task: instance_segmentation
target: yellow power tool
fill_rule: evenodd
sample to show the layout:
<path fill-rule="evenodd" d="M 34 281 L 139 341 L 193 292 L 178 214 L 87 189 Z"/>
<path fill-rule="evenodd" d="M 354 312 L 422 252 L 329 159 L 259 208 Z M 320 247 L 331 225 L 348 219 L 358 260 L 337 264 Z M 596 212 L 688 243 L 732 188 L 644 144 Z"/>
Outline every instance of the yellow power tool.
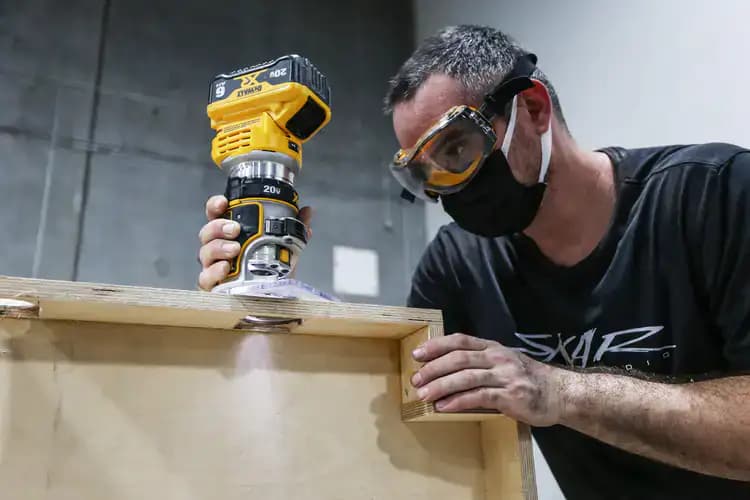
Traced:
<path fill-rule="evenodd" d="M 216 76 L 211 85 L 207 113 L 216 134 L 212 142 L 212 159 L 229 176 L 225 194 L 230 204 L 224 217 L 238 222 L 242 228 L 238 238 L 241 248 L 239 256 L 232 261 L 228 278 L 215 287 L 212 291 L 230 293 L 251 283 L 275 281 L 286 278 L 294 268 L 301 252 L 307 244 L 306 226 L 298 219 L 298 194 L 293 185 L 302 165 L 302 144 L 312 137 L 330 121 L 330 90 L 326 78 L 307 59 L 297 55 L 287 55 L 266 63 Z"/>

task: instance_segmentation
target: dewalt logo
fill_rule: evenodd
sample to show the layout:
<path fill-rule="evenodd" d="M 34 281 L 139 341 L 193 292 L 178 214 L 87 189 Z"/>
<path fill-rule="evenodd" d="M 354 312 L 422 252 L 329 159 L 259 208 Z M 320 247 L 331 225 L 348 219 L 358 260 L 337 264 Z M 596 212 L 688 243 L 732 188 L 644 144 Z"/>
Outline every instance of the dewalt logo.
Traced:
<path fill-rule="evenodd" d="M 262 85 L 256 85 L 256 86 L 244 89 L 242 89 L 238 92 L 237 96 L 240 97 L 246 96 L 260 91 L 262 89 Z"/>

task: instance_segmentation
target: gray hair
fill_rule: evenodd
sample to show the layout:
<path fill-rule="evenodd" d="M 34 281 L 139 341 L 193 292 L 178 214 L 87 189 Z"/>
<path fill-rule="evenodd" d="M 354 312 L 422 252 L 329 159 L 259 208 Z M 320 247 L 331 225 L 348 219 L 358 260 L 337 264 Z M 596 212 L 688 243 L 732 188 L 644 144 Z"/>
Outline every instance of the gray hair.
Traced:
<path fill-rule="evenodd" d="M 390 113 L 396 104 L 410 100 L 421 85 L 433 74 L 446 74 L 458 80 L 466 89 L 470 98 L 478 102 L 511 70 L 517 58 L 527 53 L 516 41 L 502 32 L 493 28 L 473 25 L 459 25 L 445 28 L 425 39 L 389 82 L 389 88 L 384 101 L 386 113 Z M 567 128 L 556 91 L 542 71 L 537 68 L 532 76 L 544 84 L 549 91 L 554 112 L 561 124 Z"/>

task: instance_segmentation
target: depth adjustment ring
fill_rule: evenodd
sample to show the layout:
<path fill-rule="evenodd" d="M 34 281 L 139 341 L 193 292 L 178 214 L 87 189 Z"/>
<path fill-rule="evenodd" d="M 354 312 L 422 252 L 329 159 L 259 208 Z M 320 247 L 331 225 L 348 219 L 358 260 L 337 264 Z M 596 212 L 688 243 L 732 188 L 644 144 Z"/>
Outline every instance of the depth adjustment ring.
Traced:
<path fill-rule="evenodd" d="M 294 163 L 288 164 L 282 161 L 272 160 L 244 159 L 226 167 L 229 173 L 229 177 L 238 177 L 262 179 L 273 179 L 283 181 L 292 185 L 294 184 L 296 173 L 300 172 L 297 162 L 280 153 L 270 153 L 266 152 L 266 154 L 272 154 L 278 156 L 284 156 L 287 162 L 290 161 Z"/>

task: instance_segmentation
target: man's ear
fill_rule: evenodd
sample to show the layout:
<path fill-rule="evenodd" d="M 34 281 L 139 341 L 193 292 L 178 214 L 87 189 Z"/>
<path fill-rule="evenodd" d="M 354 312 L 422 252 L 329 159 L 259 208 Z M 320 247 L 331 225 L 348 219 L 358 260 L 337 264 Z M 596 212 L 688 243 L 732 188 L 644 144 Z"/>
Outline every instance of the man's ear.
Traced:
<path fill-rule="evenodd" d="M 538 80 L 532 79 L 533 87 L 522 92 L 519 96 L 523 101 L 528 112 L 536 132 L 540 135 L 546 131 L 550 125 L 550 120 L 552 112 L 552 107 L 551 98 L 549 92 L 544 84 Z"/>

